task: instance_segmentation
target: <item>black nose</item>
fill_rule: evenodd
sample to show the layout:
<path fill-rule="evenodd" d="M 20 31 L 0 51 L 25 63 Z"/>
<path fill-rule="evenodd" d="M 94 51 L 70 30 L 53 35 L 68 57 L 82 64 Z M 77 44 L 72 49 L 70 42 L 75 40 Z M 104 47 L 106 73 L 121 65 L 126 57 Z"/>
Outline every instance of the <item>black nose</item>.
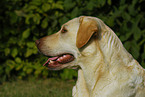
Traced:
<path fill-rule="evenodd" d="M 40 40 L 36 40 L 35 43 L 37 46 L 40 44 Z"/>

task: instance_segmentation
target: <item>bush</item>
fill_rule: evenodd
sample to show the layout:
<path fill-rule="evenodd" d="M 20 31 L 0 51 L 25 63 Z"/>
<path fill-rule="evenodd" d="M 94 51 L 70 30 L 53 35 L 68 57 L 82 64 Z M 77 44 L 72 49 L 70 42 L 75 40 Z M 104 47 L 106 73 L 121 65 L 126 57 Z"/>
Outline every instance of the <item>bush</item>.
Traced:
<path fill-rule="evenodd" d="M 81 15 L 85 15 L 97 17 L 101 19 L 110 27 L 114 30 L 119 37 L 123 43 L 125 47 L 134 57 L 136 59 L 141 63 L 144 68 L 145 66 L 145 27 L 144 29 L 145 22 L 145 18 L 144 5 L 145 1 L 141 0 L 123 0 L 119 1 L 103 0 L 92 0 L 88 1 L 76 0 L 78 1 L 68 0 L 28 0 L 23 1 L 21 0 L 17 0 L 13 1 L 9 0 L 2 0 L 0 6 L 1 4 L 0 14 L 1 12 L 0 21 L 0 27 L 1 31 L 0 42 L 1 43 L 0 48 L 0 53 L 1 53 L 0 57 L 1 61 L 0 70 L 0 76 L 1 80 L 5 80 L 15 76 L 17 78 L 23 79 L 24 78 L 30 78 L 33 76 L 36 78 L 40 77 L 44 77 L 44 78 L 52 76 L 53 77 L 59 77 L 63 79 L 71 79 L 76 76 L 76 72 L 67 70 L 55 72 L 51 72 L 41 65 L 48 59 L 42 56 L 37 54 L 38 53 L 34 41 L 46 35 L 49 35 L 57 32 L 62 24 L 73 18 Z M 67 76 L 70 75 L 71 77 Z"/>

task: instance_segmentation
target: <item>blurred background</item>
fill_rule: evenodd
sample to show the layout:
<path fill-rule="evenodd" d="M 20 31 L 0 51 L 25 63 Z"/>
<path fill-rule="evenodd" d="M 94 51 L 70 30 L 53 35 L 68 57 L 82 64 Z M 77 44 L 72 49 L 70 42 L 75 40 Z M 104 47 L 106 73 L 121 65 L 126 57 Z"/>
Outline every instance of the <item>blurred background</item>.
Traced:
<path fill-rule="evenodd" d="M 44 36 L 52 34 L 56 32 L 60 29 L 61 25 L 69 20 L 83 15 L 88 16 L 92 16 L 97 17 L 103 20 L 117 35 L 121 40 L 125 47 L 141 65 L 145 68 L 145 0 L 1 0 L 0 3 L 0 84 L 1 82 L 0 89 L 0 96 L 7 97 L 11 94 L 11 97 L 23 96 L 26 97 L 24 90 L 18 94 L 14 92 L 6 95 L 5 91 L 9 91 L 9 88 L 14 88 L 12 89 L 18 88 L 16 91 L 22 90 L 18 86 L 21 85 L 25 87 L 29 87 L 28 93 L 27 97 L 32 97 L 32 91 L 30 95 L 29 93 L 33 88 L 35 91 L 33 96 L 38 97 L 53 97 L 62 97 L 53 94 L 53 90 L 59 92 L 60 90 L 51 89 L 46 91 L 50 92 L 45 96 L 43 94 L 45 93 L 40 93 L 36 96 L 35 93 L 42 89 L 42 85 L 45 86 L 44 90 L 50 87 L 49 81 L 53 87 L 53 83 L 56 83 L 55 86 L 59 86 L 61 88 L 66 88 L 66 90 L 69 90 L 69 93 L 62 96 L 63 97 L 71 97 L 71 92 L 72 84 L 69 83 L 75 83 L 77 76 L 77 71 L 75 70 L 66 69 L 59 71 L 50 71 L 46 68 L 42 66 L 44 62 L 48 59 L 39 53 L 35 45 L 35 40 L 39 39 Z M 69 89 L 67 87 L 63 87 L 67 81 Z M 38 90 L 37 90 L 33 87 L 38 87 Z M 36 84 L 41 86 L 35 86 Z M 30 83 L 28 84 L 25 86 L 26 83 Z M 46 88 L 47 84 L 49 86 Z M 58 80 L 51 79 L 53 78 Z M 23 80 L 22 82 L 19 80 Z M 14 86 L 19 85 L 16 87 Z"/>

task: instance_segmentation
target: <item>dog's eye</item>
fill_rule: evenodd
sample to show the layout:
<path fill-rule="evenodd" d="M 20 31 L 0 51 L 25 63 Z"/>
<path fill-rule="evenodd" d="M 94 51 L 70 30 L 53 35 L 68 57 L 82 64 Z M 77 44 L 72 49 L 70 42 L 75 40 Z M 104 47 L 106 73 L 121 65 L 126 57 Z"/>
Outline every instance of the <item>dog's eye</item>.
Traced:
<path fill-rule="evenodd" d="M 62 33 L 66 33 L 67 31 L 66 27 L 65 29 L 64 27 L 61 31 Z"/>

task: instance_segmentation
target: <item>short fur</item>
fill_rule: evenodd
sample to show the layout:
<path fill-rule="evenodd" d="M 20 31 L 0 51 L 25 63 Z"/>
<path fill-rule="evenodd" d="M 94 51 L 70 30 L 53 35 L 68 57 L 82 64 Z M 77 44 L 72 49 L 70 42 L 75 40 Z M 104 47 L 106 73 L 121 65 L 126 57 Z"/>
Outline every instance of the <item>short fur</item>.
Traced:
<path fill-rule="evenodd" d="M 37 44 L 38 49 L 45 55 L 50 56 L 56 56 L 65 53 L 70 53 L 74 55 L 75 59 L 75 60 L 69 63 L 61 65 L 60 67 L 55 68 L 55 70 L 57 70 L 62 69 L 66 67 L 71 68 L 75 66 L 79 66 L 80 68 L 78 71 L 78 79 L 76 84 L 73 88 L 73 92 L 72 96 L 75 97 L 145 97 L 145 71 L 140 65 L 126 50 L 123 46 L 121 42 L 114 32 L 99 19 L 94 17 L 82 16 L 71 20 L 63 25 L 60 31 L 59 31 L 55 34 L 45 37 L 39 40 L 39 45 Z M 63 30 L 65 28 L 66 32 L 64 34 Z"/>

